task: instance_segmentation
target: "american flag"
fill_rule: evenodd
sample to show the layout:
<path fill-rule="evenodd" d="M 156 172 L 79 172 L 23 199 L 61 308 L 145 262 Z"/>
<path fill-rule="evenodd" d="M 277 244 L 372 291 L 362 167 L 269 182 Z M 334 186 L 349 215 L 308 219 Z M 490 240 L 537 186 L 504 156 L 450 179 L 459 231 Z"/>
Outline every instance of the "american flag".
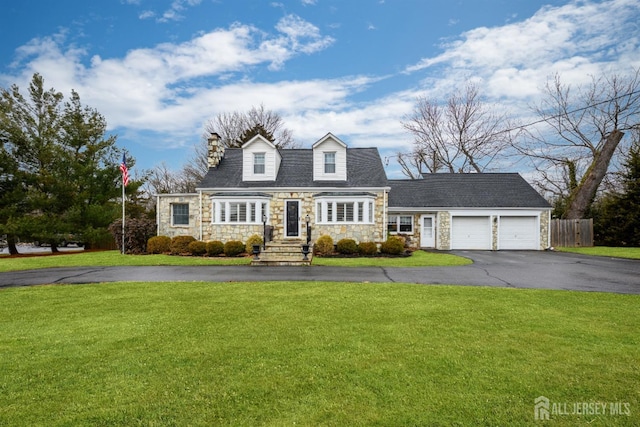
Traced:
<path fill-rule="evenodd" d="M 122 178 L 123 186 L 127 186 L 129 182 L 129 176 L 128 169 L 126 163 L 126 155 L 123 153 L 122 163 L 120 165 L 120 169 L 122 173 Z"/>

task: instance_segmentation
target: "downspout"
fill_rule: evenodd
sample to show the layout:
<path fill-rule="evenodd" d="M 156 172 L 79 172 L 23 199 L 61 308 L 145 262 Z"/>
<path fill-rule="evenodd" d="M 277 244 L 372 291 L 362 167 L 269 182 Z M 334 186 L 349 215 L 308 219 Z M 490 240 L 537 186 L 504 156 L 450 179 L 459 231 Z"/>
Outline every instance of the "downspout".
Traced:
<path fill-rule="evenodd" d="M 547 213 L 547 218 L 548 216 L 547 223 L 547 237 L 546 248 L 544 249 L 549 249 L 551 246 L 551 225 L 552 227 L 551 220 L 552 220 L 551 215 L 551 210 L 548 210 Z"/>
<path fill-rule="evenodd" d="M 202 192 L 200 189 L 199 194 L 199 238 L 198 240 L 202 241 L 203 237 L 203 222 L 202 217 L 203 213 L 202 200 Z"/>
<path fill-rule="evenodd" d="M 384 196 L 383 197 L 383 223 L 382 225 L 383 229 L 382 231 L 383 241 L 384 243 L 387 239 L 387 192 L 386 187 L 383 191 Z"/>
<path fill-rule="evenodd" d="M 156 214 L 157 234 L 159 237 L 160 233 L 160 226 L 161 228 L 160 219 L 160 197 L 158 194 L 156 197 Z"/>

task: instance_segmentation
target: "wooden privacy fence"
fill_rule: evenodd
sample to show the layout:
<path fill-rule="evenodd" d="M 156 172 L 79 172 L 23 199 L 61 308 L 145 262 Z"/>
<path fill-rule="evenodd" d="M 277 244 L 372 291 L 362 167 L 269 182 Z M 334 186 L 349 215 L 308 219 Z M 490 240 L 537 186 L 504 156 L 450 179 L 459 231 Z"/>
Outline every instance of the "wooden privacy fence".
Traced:
<path fill-rule="evenodd" d="M 593 246 L 593 219 L 564 220 L 562 219 L 553 219 L 551 222 L 551 246 L 556 247 L 589 247 Z"/>

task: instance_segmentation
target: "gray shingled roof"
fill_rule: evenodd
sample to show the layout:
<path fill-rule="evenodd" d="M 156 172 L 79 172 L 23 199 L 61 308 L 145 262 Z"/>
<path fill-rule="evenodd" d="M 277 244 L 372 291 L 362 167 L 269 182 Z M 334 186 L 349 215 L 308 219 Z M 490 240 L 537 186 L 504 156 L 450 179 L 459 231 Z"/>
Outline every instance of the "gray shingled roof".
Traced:
<path fill-rule="evenodd" d="M 280 150 L 282 159 L 278 175 L 275 181 L 261 181 L 243 182 L 242 177 L 242 149 L 226 149 L 224 156 L 218 167 L 210 169 L 198 187 L 202 189 L 245 188 L 261 188 L 268 187 L 279 188 L 302 187 L 337 187 L 342 188 L 383 187 L 387 186 L 387 179 L 377 148 L 347 148 L 347 181 L 313 181 L 313 149 L 286 149 Z"/>
<path fill-rule="evenodd" d="M 424 179 L 414 180 L 388 180 L 391 189 L 389 195 L 389 208 L 431 207 L 470 208 L 550 208 L 549 203 L 517 173 L 482 173 L 470 174 L 448 173 L 424 174 Z"/>

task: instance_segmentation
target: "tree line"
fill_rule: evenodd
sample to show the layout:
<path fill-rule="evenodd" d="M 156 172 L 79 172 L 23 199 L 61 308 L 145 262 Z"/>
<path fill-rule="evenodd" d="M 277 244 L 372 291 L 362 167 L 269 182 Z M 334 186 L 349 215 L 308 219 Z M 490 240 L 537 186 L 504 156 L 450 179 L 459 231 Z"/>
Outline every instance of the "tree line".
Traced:
<path fill-rule="evenodd" d="M 413 138 L 412 150 L 396 154 L 404 175 L 419 180 L 425 173 L 451 173 L 511 171 L 514 165 L 533 171 L 536 186 L 553 203 L 555 216 L 565 218 L 593 217 L 599 242 L 640 246 L 639 201 L 640 103 L 640 68 L 629 74 L 595 76 L 589 85 L 573 86 L 562 81 L 559 75 L 550 78 L 545 87 L 543 102 L 532 109 L 537 117 L 532 123 L 517 123 L 499 106 L 485 102 L 477 83 L 467 82 L 444 101 L 425 97 L 417 98 L 413 111 L 402 120 L 402 125 Z M 116 146 L 116 136 L 106 134 L 106 120 L 99 112 L 81 103 L 79 94 L 72 90 L 69 99 L 53 89 L 45 90 L 42 76 L 34 74 L 25 97 L 16 85 L 0 91 L 0 235 L 6 235 L 11 253 L 17 253 L 15 242 L 19 240 L 49 243 L 54 251 L 62 238 L 79 233 L 89 246 L 109 238 L 109 225 L 119 218 L 121 206 L 120 172 L 116 166 L 124 152 Z M 206 138 L 213 132 L 221 136 L 221 143 L 227 147 L 238 147 L 259 133 L 282 149 L 299 146 L 280 115 L 260 105 L 245 112 L 231 112 L 219 114 L 206 123 L 203 135 L 182 170 L 172 171 L 164 162 L 140 174 L 126 187 L 128 216 L 155 218 L 152 194 L 193 192 L 208 170 Z M 136 160 L 128 156 L 129 168 Z"/>

